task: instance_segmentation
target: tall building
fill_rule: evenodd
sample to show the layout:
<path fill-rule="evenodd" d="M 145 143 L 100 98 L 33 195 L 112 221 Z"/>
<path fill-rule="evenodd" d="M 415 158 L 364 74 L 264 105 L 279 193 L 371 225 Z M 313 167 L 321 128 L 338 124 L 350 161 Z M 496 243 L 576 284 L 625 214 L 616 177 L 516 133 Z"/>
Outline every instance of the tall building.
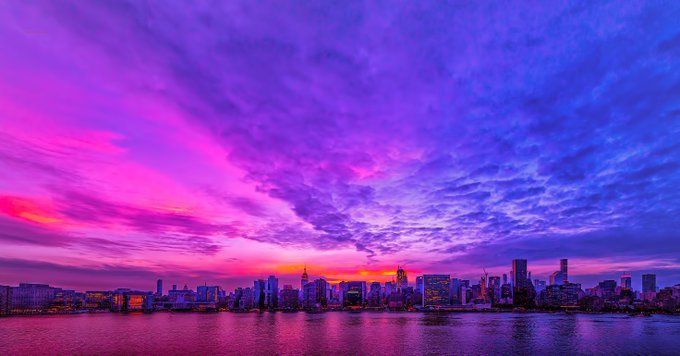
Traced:
<path fill-rule="evenodd" d="M 408 280 L 406 271 L 400 266 L 398 266 L 396 278 L 396 285 L 398 289 L 404 289 L 408 287 Z"/>
<path fill-rule="evenodd" d="M 157 282 L 157 288 L 156 295 L 158 296 L 162 296 L 163 294 L 163 281 L 160 279 L 158 279 Z"/>
<path fill-rule="evenodd" d="M 249 310 L 253 308 L 253 300 L 254 302 L 253 294 L 253 290 L 250 288 L 245 288 L 240 291 L 240 295 L 241 297 L 238 304 L 238 308 L 244 310 Z"/>
<path fill-rule="evenodd" d="M 272 309 L 276 309 L 278 306 L 278 295 L 279 291 L 278 286 L 278 278 L 275 278 L 275 276 L 268 276 L 265 294 L 265 304 L 267 308 Z"/>
<path fill-rule="evenodd" d="M 309 283 L 309 279 L 308 274 L 306 269 L 306 265 L 305 264 L 303 272 L 301 276 L 301 290 L 303 290 L 305 286 L 305 285 Z"/>
<path fill-rule="evenodd" d="M 641 299 L 648 301 L 655 300 L 657 287 L 656 282 L 656 274 L 642 274 L 642 294 Z"/>
<path fill-rule="evenodd" d="M 362 307 L 364 304 L 364 288 L 365 282 L 355 281 L 351 281 L 346 283 L 346 290 L 344 291 L 343 302 L 344 306 L 353 307 Z"/>
<path fill-rule="evenodd" d="M 562 279 L 562 284 L 566 284 L 568 281 L 568 259 L 565 258 L 560 260 L 560 271 Z"/>
<path fill-rule="evenodd" d="M 461 302 L 460 292 L 461 288 L 461 283 L 460 279 L 456 278 L 451 278 L 450 289 L 451 304 L 460 304 Z"/>
<path fill-rule="evenodd" d="M 507 274 L 504 273 L 502 276 L 502 284 L 508 284 L 508 278 Z"/>
<path fill-rule="evenodd" d="M 621 281 L 620 285 L 622 290 L 631 290 L 632 288 L 632 277 L 630 273 L 629 273 L 626 272 L 621 275 Z"/>
<path fill-rule="evenodd" d="M 549 285 L 554 285 L 561 284 L 562 279 L 560 271 L 556 271 L 549 275 Z"/>
<path fill-rule="evenodd" d="M 293 289 L 291 285 L 284 285 L 281 291 L 280 300 L 280 308 L 288 310 L 297 310 L 299 306 L 299 298 L 298 300 L 299 293 L 299 289 Z"/>
<path fill-rule="evenodd" d="M 488 277 L 486 273 L 480 277 L 480 292 L 478 297 L 482 298 L 486 303 L 489 297 L 487 287 L 487 279 Z"/>
<path fill-rule="evenodd" d="M 265 300 L 265 296 L 266 284 L 264 280 L 254 280 L 253 292 L 254 308 L 264 309 L 266 307 Z"/>
<path fill-rule="evenodd" d="M 432 306 L 448 305 L 450 302 L 450 275 L 440 274 L 429 274 L 427 275 L 423 275 L 423 307 Z"/>
<path fill-rule="evenodd" d="M 500 300 L 501 296 L 501 278 L 498 276 L 490 276 L 488 279 L 488 294 L 492 303 L 496 303 Z"/>
<path fill-rule="evenodd" d="M 656 292 L 657 287 L 656 284 L 656 275 L 654 274 L 643 274 L 642 277 L 642 291 L 645 292 Z"/>
<path fill-rule="evenodd" d="M 10 305 L 12 299 L 11 292 L 12 288 L 9 286 L 0 285 L 0 316 L 6 316 L 10 314 Z"/>
<path fill-rule="evenodd" d="M 327 300 L 328 283 L 325 279 L 321 278 L 306 284 L 303 293 L 303 306 L 306 308 L 322 308 L 327 306 L 328 298 Z"/>
<path fill-rule="evenodd" d="M 416 290 L 422 294 L 423 292 L 423 276 L 417 276 L 416 279 Z"/>
<path fill-rule="evenodd" d="M 599 297 L 606 299 L 614 298 L 616 293 L 616 281 L 614 280 L 605 280 L 601 282 L 599 282 L 597 288 Z"/>
<path fill-rule="evenodd" d="M 529 284 L 528 281 L 527 259 L 512 259 L 512 280 L 515 287 L 525 287 Z"/>
<path fill-rule="evenodd" d="M 197 301 L 207 303 L 215 303 L 219 302 L 219 298 L 220 286 L 209 286 L 205 285 L 203 286 L 197 286 Z"/>
<path fill-rule="evenodd" d="M 514 282 L 513 293 L 513 304 L 516 306 L 530 308 L 528 307 L 533 307 L 534 303 L 535 291 L 532 283 L 528 278 L 527 263 L 527 259 L 512 259 L 512 278 Z"/>
<path fill-rule="evenodd" d="M 381 307 L 383 304 L 381 293 L 382 289 L 380 282 L 371 282 L 367 299 L 367 303 L 369 307 Z"/>

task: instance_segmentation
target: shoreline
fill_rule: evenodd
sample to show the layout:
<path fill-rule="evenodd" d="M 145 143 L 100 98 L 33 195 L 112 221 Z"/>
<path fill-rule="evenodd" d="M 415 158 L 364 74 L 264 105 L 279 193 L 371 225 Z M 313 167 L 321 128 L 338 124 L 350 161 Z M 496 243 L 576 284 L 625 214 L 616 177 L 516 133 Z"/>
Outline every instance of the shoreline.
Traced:
<path fill-rule="evenodd" d="M 185 314 L 214 314 L 223 313 L 246 314 L 282 313 L 291 314 L 295 313 L 318 314 L 337 312 L 353 314 L 369 313 L 374 314 L 382 313 L 403 314 L 401 313 L 440 314 L 473 313 L 501 313 L 524 314 L 536 314 L 591 315 L 625 315 L 633 317 L 646 317 L 657 315 L 680 316 L 680 312 L 646 311 L 603 311 L 599 312 L 593 311 L 581 311 L 575 310 L 563 311 L 541 310 L 486 310 L 464 309 L 436 310 L 372 310 L 368 309 L 356 310 L 342 310 L 338 309 L 316 310 L 259 310 L 255 309 L 242 311 L 234 310 L 205 311 L 193 310 L 161 310 L 148 312 L 139 310 L 129 311 L 85 310 L 55 312 L 21 313 L 1 315 L 0 319 L 11 317 L 55 316 L 62 315 L 99 314 L 137 315 L 146 314 L 164 313 Z"/>

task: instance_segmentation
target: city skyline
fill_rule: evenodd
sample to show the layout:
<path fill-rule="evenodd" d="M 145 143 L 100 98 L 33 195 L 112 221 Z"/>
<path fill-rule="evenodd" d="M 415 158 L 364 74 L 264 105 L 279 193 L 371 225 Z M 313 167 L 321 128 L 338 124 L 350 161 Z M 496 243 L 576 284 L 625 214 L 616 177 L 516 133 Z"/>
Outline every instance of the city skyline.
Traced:
<path fill-rule="evenodd" d="M 353 279 L 332 279 L 320 274 L 309 273 L 308 267 L 305 263 L 301 272 L 293 276 L 286 275 L 264 274 L 256 277 L 248 282 L 265 280 L 276 276 L 277 285 L 284 286 L 290 286 L 301 291 L 306 283 L 319 279 L 323 279 L 330 285 L 356 281 L 367 283 L 377 282 L 381 284 L 392 283 L 395 287 L 400 285 L 400 273 L 411 274 L 411 279 L 406 278 L 402 283 L 404 287 L 413 287 L 418 288 L 418 280 L 425 275 L 446 275 L 459 280 L 466 280 L 471 283 L 482 282 L 490 283 L 489 278 L 496 278 L 504 284 L 508 283 L 513 284 L 516 277 L 512 275 L 514 265 L 511 266 L 509 279 L 507 273 L 498 273 L 484 269 L 482 274 L 475 275 L 471 272 L 459 274 L 443 271 L 421 271 L 417 273 L 410 271 L 405 272 L 404 266 L 398 265 L 391 275 L 385 273 L 385 279 L 378 280 L 370 279 L 362 279 L 360 275 Z M 528 269 L 524 269 L 520 273 L 525 275 L 526 283 L 540 281 L 546 285 L 556 285 L 568 283 L 577 283 L 585 288 L 591 285 L 578 280 L 578 275 L 575 279 L 561 278 L 553 282 L 553 275 L 566 272 L 568 258 L 559 259 L 558 271 L 550 275 L 540 275 L 532 274 L 530 267 L 525 259 L 513 259 L 513 264 L 517 261 L 523 261 Z M 169 290 L 188 286 L 192 289 L 205 285 L 218 286 L 224 290 L 233 290 L 239 288 L 244 288 L 248 285 L 223 285 L 214 281 L 190 281 L 186 279 L 174 280 L 167 280 L 159 277 L 155 284 L 155 294 L 161 294 Z M 656 283 L 656 271 L 652 271 L 636 276 L 627 271 L 623 271 L 618 275 L 603 276 L 604 280 L 613 280 L 620 281 L 621 286 L 640 291 L 646 291 L 644 282 L 645 276 L 654 276 L 654 285 L 658 288 L 677 286 L 679 281 L 671 282 L 667 285 Z M 110 290 L 125 288 L 142 291 L 151 291 L 151 288 L 128 288 L 132 285 L 139 284 L 146 287 L 147 281 L 140 281 L 132 284 L 111 286 L 107 288 L 81 288 L 80 291 L 91 290 Z M 47 281 L 28 280 L 15 283 L 52 284 Z M 76 289 L 69 286 L 59 286 L 65 289 Z M 591 284 L 595 287 L 601 280 Z M 625 285 L 623 279 L 627 279 Z"/>
<path fill-rule="evenodd" d="M 21 283 L 17 286 L 0 285 L 0 316 L 35 314 L 102 312 L 211 311 L 226 311 L 239 312 L 256 310 L 263 311 L 358 311 L 366 309 L 376 311 L 496 311 L 527 310 L 600 311 L 638 313 L 646 315 L 651 312 L 675 312 L 680 304 L 680 283 L 669 286 L 658 285 L 655 273 L 641 275 L 642 290 L 632 288 L 632 274 L 625 272 L 620 275 L 620 284 L 614 279 L 606 279 L 591 288 L 569 279 L 568 258 L 559 259 L 559 270 L 550 275 L 550 281 L 533 279 L 527 259 L 512 259 L 511 264 L 510 279 L 484 271 L 478 282 L 440 273 L 425 273 L 416 276 L 415 283 L 409 283 L 408 271 L 398 265 L 391 281 L 383 282 L 356 280 L 330 282 L 322 277 L 309 276 L 306 264 L 300 274 L 299 285 L 283 283 L 274 275 L 253 280 L 251 286 L 241 286 L 231 289 L 205 283 L 195 287 L 173 283 L 164 290 L 162 278 L 156 281 L 156 291 L 138 290 L 122 287 L 105 290 L 77 291 L 47 284 Z"/>
<path fill-rule="evenodd" d="M 311 279 L 387 281 L 398 265 L 409 271 L 409 285 L 423 272 L 445 273 L 473 280 L 487 271 L 495 276 L 510 275 L 508 260 L 527 259 L 533 277 L 545 280 L 560 270 L 559 259 L 569 258 L 569 279 L 591 286 L 629 271 L 635 289 L 641 289 L 640 275 L 654 272 L 656 284 L 670 286 L 680 281 L 680 77 L 677 5 L 666 2 L 529 3 L 507 4 L 417 2 L 413 3 L 345 2 L 333 4 L 286 2 L 274 6 L 247 1 L 212 4 L 84 1 L 71 3 L 7 1 L 0 3 L 0 44 L 9 49 L 0 55 L 0 285 L 40 281 L 79 290 L 127 287 L 152 291 L 156 280 L 237 287 L 273 274 L 286 284 L 294 283 L 306 263 Z"/>

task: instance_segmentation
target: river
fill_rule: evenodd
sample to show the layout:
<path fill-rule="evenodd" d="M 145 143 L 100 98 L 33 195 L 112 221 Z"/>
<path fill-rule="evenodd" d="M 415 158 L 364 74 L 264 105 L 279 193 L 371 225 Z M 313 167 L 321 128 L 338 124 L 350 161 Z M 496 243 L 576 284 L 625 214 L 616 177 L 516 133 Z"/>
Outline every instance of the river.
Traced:
<path fill-rule="evenodd" d="M 122 314 L 112 313 L 36 316 L 16 316 L 0 319 L 0 354 L 215 354 L 266 355 L 335 354 L 339 355 L 426 354 L 644 354 L 680 354 L 680 316 L 655 315 L 650 317 L 598 314 L 496 313 L 453 313 L 447 314 L 368 312 L 359 313 L 331 312 L 318 314 L 298 313 L 178 313 Z"/>

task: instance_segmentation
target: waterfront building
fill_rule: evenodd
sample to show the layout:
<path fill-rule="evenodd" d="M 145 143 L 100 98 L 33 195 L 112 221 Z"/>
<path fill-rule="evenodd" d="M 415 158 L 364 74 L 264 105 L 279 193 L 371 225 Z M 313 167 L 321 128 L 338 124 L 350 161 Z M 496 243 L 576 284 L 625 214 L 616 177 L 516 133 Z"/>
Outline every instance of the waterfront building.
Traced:
<path fill-rule="evenodd" d="M 504 273 L 502 276 L 502 284 L 508 284 L 508 278 L 507 274 Z"/>
<path fill-rule="evenodd" d="M 472 299 L 472 292 L 470 288 L 466 285 L 461 285 L 460 290 L 460 294 L 461 294 L 460 298 L 460 302 L 462 305 L 466 305 L 470 303 Z"/>
<path fill-rule="evenodd" d="M 253 289 L 248 287 L 244 288 L 240 291 L 240 296 L 238 304 L 238 308 L 242 310 L 249 310 L 253 308 L 254 297 L 253 294 Z"/>
<path fill-rule="evenodd" d="M 235 289 L 233 293 L 230 293 L 230 295 L 228 303 L 228 308 L 232 310 L 238 309 L 242 309 L 242 303 L 241 301 L 243 296 L 244 290 L 244 288 L 239 287 Z M 252 294 L 252 289 L 251 292 Z"/>
<path fill-rule="evenodd" d="M 565 258 L 560 260 L 560 272 L 562 279 L 562 283 L 565 284 L 568 282 L 568 259 Z"/>
<path fill-rule="evenodd" d="M 113 291 L 111 299 L 111 311 L 147 311 L 153 309 L 154 296 L 151 292 L 133 291 L 127 288 L 120 288 Z"/>
<path fill-rule="evenodd" d="M 657 287 L 656 284 L 656 274 L 642 274 L 642 299 L 648 301 L 653 300 L 656 296 Z"/>
<path fill-rule="evenodd" d="M 0 285 L 0 316 L 6 316 L 10 314 L 11 300 L 11 293 L 12 289 L 10 286 Z"/>
<path fill-rule="evenodd" d="M 533 285 L 534 283 L 534 287 L 537 294 L 539 293 L 546 288 L 547 284 L 546 285 L 546 281 L 538 280 L 540 279 L 535 279 Z"/>
<path fill-rule="evenodd" d="M 197 294 L 185 284 L 183 289 L 177 289 L 175 284 L 173 289 L 168 291 L 168 301 L 170 302 L 173 309 L 183 310 L 192 308 L 197 299 Z"/>
<path fill-rule="evenodd" d="M 549 275 L 549 285 L 554 285 L 561 284 L 562 278 L 561 273 L 560 271 L 556 271 Z"/>
<path fill-rule="evenodd" d="M 328 283 L 325 279 L 321 278 L 311 282 L 307 283 L 304 288 L 303 297 L 303 307 L 309 309 L 326 307 L 328 302 L 327 297 Z"/>
<path fill-rule="evenodd" d="M 348 307 L 363 307 L 364 303 L 364 297 L 365 282 L 355 281 L 351 281 L 346 283 L 346 289 L 343 293 L 343 306 Z"/>
<path fill-rule="evenodd" d="M 629 273 L 626 272 L 621 275 L 621 284 L 620 286 L 622 290 L 631 290 L 632 288 L 632 277 L 630 273 Z"/>
<path fill-rule="evenodd" d="M 82 308 L 84 304 L 85 294 L 83 293 L 79 293 L 74 290 L 67 290 L 57 289 L 53 300 L 51 304 L 50 309 L 55 310 L 60 310 L 64 311 Z"/>
<path fill-rule="evenodd" d="M 55 295 L 55 292 L 60 289 L 51 287 L 45 284 L 38 284 L 22 283 L 17 287 L 11 287 L 11 307 L 13 313 L 30 313 L 43 311 L 49 307 L 53 300 Z"/>
<path fill-rule="evenodd" d="M 448 305 L 450 302 L 450 275 L 446 274 L 428 274 L 423 276 L 423 307 L 432 306 L 437 306 Z"/>
<path fill-rule="evenodd" d="M 532 307 L 534 303 L 535 291 L 532 283 L 530 279 L 528 279 L 528 264 L 526 259 L 512 259 L 512 274 L 514 283 L 513 292 L 513 304 L 517 306 L 526 307 Z"/>
<path fill-rule="evenodd" d="M 489 296 L 487 281 L 488 276 L 485 272 L 480 278 L 479 290 L 479 294 L 478 298 L 482 299 L 485 304 L 488 300 Z"/>
<path fill-rule="evenodd" d="M 416 290 L 422 294 L 423 292 L 423 276 L 417 276 L 416 279 Z"/>
<path fill-rule="evenodd" d="M 209 286 L 206 285 L 202 286 L 197 286 L 197 301 L 205 303 L 219 303 L 220 287 L 218 286 Z"/>
<path fill-rule="evenodd" d="M 85 291 L 85 307 L 89 309 L 111 309 L 111 301 L 112 291 Z"/>
<path fill-rule="evenodd" d="M 451 278 L 450 291 L 450 295 L 451 299 L 450 304 L 461 304 L 460 297 L 461 280 L 457 278 Z"/>
<path fill-rule="evenodd" d="M 291 285 L 284 285 L 283 289 L 281 290 L 280 307 L 286 310 L 297 310 L 299 307 L 299 299 L 298 297 L 300 293 L 298 289 L 293 289 Z"/>
<path fill-rule="evenodd" d="M 482 295 L 481 286 L 480 284 L 475 284 L 470 287 L 470 290 L 472 294 L 471 297 L 472 302 L 476 303 L 480 303 L 480 304 L 485 302 L 483 299 Z"/>
<path fill-rule="evenodd" d="M 606 280 L 601 282 L 600 282 L 597 287 L 597 296 L 604 299 L 613 299 L 616 295 L 616 281 L 614 280 Z"/>
<path fill-rule="evenodd" d="M 265 306 L 270 309 L 276 309 L 278 306 L 278 295 L 279 291 L 278 286 L 278 278 L 272 275 L 270 275 L 267 280 L 267 283 L 265 293 Z"/>
<path fill-rule="evenodd" d="M 656 295 L 656 306 L 670 311 L 674 311 L 676 307 L 677 303 L 673 297 L 673 287 L 666 287 L 661 289 L 660 289 Z"/>
<path fill-rule="evenodd" d="M 382 288 L 379 282 L 372 282 L 369 287 L 369 290 L 367 299 L 367 303 L 369 307 L 375 308 L 383 306 L 381 292 Z"/>
<path fill-rule="evenodd" d="M 512 278 L 515 286 L 520 288 L 528 286 L 528 280 L 527 259 L 512 259 Z"/>
<path fill-rule="evenodd" d="M 545 307 L 573 307 L 577 306 L 579 301 L 584 295 L 580 284 L 566 282 L 565 284 L 557 284 L 546 286 L 544 290 L 538 295 L 539 305 Z"/>
<path fill-rule="evenodd" d="M 511 303 L 512 299 L 512 286 L 508 283 L 506 283 L 501 286 L 501 299 L 502 303 L 506 303 L 507 304 Z"/>
<path fill-rule="evenodd" d="M 265 281 L 260 279 L 254 281 L 253 291 L 254 297 L 254 308 L 264 309 L 266 306 L 265 299 L 265 295 L 266 285 Z"/>
<path fill-rule="evenodd" d="M 496 303 L 500 300 L 501 296 L 501 277 L 497 276 L 490 276 L 488 279 L 488 300 L 492 303 Z"/>
<path fill-rule="evenodd" d="M 306 269 L 306 265 L 305 264 L 303 272 L 301 276 L 301 283 L 300 287 L 302 291 L 307 284 L 309 283 L 309 277 Z"/>
<path fill-rule="evenodd" d="M 404 289 L 409 286 L 408 285 L 408 280 L 406 271 L 400 266 L 399 265 L 397 270 L 396 277 L 396 285 L 397 289 Z"/>
<path fill-rule="evenodd" d="M 162 296 L 163 294 L 163 283 L 162 279 L 158 279 L 157 282 L 156 291 L 156 295 L 158 296 Z"/>

